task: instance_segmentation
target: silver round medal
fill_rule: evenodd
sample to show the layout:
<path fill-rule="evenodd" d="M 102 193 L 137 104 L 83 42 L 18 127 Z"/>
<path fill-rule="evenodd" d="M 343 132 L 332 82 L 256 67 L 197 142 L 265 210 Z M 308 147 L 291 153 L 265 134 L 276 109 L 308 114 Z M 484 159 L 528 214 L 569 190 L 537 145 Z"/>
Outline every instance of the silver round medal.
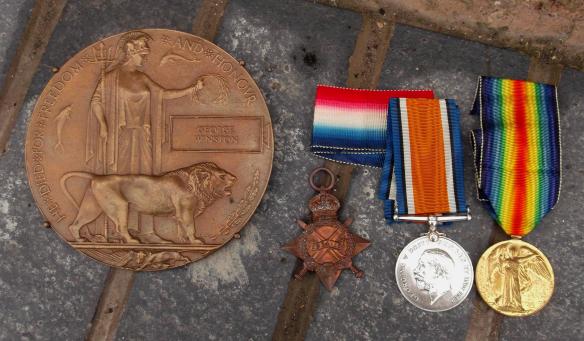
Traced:
<path fill-rule="evenodd" d="M 422 236 L 409 243 L 402 251 L 397 259 L 396 270 L 396 278 L 398 286 L 403 296 L 411 303 L 417 307 L 426 311 L 437 312 L 448 310 L 457 306 L 466 298 L 472 287 L 474 275 L 471 261 L 467 253 L 459 244 L 448 238 L 441 237 L 434 241 L 427 236 Z"/>

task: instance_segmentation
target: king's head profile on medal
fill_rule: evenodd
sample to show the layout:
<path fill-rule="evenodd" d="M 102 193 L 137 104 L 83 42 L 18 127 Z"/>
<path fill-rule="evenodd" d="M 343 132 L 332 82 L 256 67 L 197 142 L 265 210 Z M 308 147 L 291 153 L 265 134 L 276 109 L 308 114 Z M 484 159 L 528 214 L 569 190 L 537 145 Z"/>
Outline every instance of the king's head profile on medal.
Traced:
<path fill-rule="evenodd" d="M 418 288 L 427 292 L 430 297 L 430 305 L 434 304 L 437 300 L 450 293 L 452 288 L 451 282 L 455 269 L 455 265 L 454 261 L 448 253 L 440 249 L 428 249 L 423 252 L 418 261 L 417 265 L 413 271 L 416 284 Z"/>
<path fill-rule="evenodd" d="M 79 251 L 108 265 L 135 270 L 158 270 L 180 266 L 208 255 L 233 238 L 251 217 L 267 186 L 273 157 L 273 142 L 270 116 L 260 91 L 244 68 L 223 50 L 202 38 L 176 31 L 156 29 L 143 29 L 108 37 L 86 48 L 73 57 L 56 73 L 40 96 L 29 123 L 26 147 L 26 165 L 33 195 L 42 213 L 57 233 Z"/>
<path fill-rule="evenodd" d="M 317 156 L 342 163 L 383 168 L 378 197 L 384 201 L 384 215 L 389 223 L 400 221 L 424 223 L 429 224 L 429 231 L 407 245 L 398 257 L 395 271 L 397 286 L 407 300 L 419 308 L 429 311 L 442 311 L 454 308 L 463 301 L 470 291 L 473 281 L 473 267 L 468 255 L 461 246 L 437 230 L 438 226 L 448 222 L 470 220 L 470 211 L 466 203 L 464 189 L 463 154 L 461 139 L 459 111 L 456 102 L 450 99 L 436 99 L 431 90 L 368 90 L 318 86 L 316 96 L 311 150 Z"/>

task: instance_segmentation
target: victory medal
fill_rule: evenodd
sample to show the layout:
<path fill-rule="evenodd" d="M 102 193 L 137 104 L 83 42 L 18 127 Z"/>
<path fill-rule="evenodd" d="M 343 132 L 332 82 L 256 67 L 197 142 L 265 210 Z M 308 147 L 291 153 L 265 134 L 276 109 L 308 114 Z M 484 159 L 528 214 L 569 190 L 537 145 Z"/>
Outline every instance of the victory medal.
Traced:
<path fill-rule="evenodd" d="M 531 315 L 542 309 L 551 298 L 554 288 L 554 274 L 548 259 L 541 251 L 520 239 L 532 231 L 558 201 L 561 181 L 561 156 L 559 114 L 555 86 L 524 81 L 486 77 L 480 77 L 473 113 L 480 114 L 481 128 L 473 132 L 473 142 L 475 146 L 475 161 L 479 199 L 483 200 L 497 222 L 512 239 L 495 244 L 485 251 L 477 265 L 476 280 L 478 291 L 487 304 L 496 311 L 509 316 L 524 316 Z"/>

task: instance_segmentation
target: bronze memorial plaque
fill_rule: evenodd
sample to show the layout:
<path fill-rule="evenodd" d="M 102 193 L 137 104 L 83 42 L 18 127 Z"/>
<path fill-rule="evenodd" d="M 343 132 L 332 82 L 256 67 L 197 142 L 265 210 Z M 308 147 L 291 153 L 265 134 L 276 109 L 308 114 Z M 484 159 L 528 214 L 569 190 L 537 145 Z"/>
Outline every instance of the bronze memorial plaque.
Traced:
<path fill-rule="evenodd" d="M 29 121 L 26 143 L 26 166 L 32 193 L 41 211 L 57 233 L 77 250 L 108 265 L 135 270 L 160 270 L 180 266 L 206 256 L 233 238 L 243 227 L 256 209 L 268 184 L 273 158 L 273 137 L 270 116 L 260 90 L 245 69 L 231 56 L 211 42 L 187 33 L 160 29 L 145 29 L 116 35 L 102 40 L 84 49 L 68 61 L 54 76 L 41 94 Z"/>

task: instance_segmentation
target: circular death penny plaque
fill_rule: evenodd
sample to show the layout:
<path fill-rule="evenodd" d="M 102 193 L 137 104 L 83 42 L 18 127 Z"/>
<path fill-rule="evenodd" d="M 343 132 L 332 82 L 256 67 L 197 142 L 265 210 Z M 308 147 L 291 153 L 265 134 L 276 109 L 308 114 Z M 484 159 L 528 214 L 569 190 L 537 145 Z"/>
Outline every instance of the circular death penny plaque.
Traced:
<path fill-rule="evenodd" d="M 31 190 L 39 208 L 56 232 L 77 250 L 108 265 L 135 270 L 159 270 L 176 267 L 200 259 L 222 246 L 241 230 L 256 209 L 267 186 L 273 160 L 273 137 L 269 113 L 260 90 L 245 69 L 233 58 L 211 42 L 187 33 L 160 29 L 145 29 L 116 35 L 102 40 L 84 49 L 68 61 L 54 76 L 41 94 L 29 121 L 26 142 L 26 167 Z"/>

